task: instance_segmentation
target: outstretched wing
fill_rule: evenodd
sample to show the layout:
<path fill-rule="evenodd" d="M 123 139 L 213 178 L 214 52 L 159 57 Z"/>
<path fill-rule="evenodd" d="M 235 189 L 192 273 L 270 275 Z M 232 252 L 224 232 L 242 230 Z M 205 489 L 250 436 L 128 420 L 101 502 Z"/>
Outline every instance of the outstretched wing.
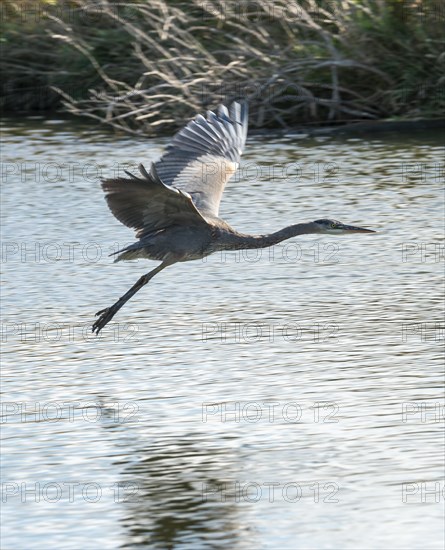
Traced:
<path fill-rule="evenodd" d="M 139 178 L 130 174 L 131 179 L 121 178 L 103 180 L 102 185 L 109 208 L 115 217 L 123 224 L 137 230 L 136 237 L 140 238 L 151 232 L 174 225 L 199 225 L 207 223 L 195 206 L 189 194 L 181 190 L 165 185 L 159 178 L 153 164 L 149 174 L 141 164 L 139 168 L 143 178 Z"/>
<path fill-rule="evenodd" d="M 233 102 L 228 110 L 223 104 L 218 109 L 217 114 L 208 110 L 206 119 L 200 114 L 180 131 L 174 137 L 166 152 L 155 165 L 160 178 L 165 184 L 185 191 L 190 194 L 195 205 L 204 216 L 218 216 L 219 206 L 225 185 L 238 167 L 239 162 L 246 140 L 248 121 L 247 103 Z"/>

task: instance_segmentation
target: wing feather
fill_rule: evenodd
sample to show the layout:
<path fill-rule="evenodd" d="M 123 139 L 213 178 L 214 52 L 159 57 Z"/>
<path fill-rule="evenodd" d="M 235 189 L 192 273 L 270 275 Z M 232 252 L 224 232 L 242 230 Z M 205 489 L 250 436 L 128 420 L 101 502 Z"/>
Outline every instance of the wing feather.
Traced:
<path fill-rule="evenodd" d="M 208 110 L 206 117 L 199 115 L 178 133 L 174 137 L 166 152 L 155 165 L 160 178 L 165 184 L 188 192 L 199 211 L 205 216 L 217 216 L 220 202 L 226 183 L 237 169 L 246 139 L 248 118 L 247 107 L 246 103 L 233 102 L 229 108 L 223 105 L 219 106 L 217 113 Z"/>
<path fill-rule="evenodd" d="M 137 177 L 129 173 L 130 179 L 120 178 L 103 180 L 102 185 L 108 205 L 114 216 L 124 225 L 136 229 L 138 238 L 173 225 L 182 225 L 186 226 L 207 224 L 206 217 L 218 216 L 219 205 L 226 183 L 236 171 L 246 141 L 248 116 L 246 103 L 233 102 L 229 108 L 220 104 L 217 113 L 208 110 L 206 117 L 199 115 L 175 135 L 166 152 L 157 163 L 152 164 L 149 174 L 141 164 L 139 167 L 142 177 Z"/>
<path fill-rule="evenodd" d="M 137 230 L 136 236 L 140 238 L 154 231 L 174 225 L 199 225 L 207 223 L 195 206 L 190 195 L 186 192 L 166 185 L 159 178 L 153 164 L 149 174 L 141 164 L 139 168 L 143 178 L 139 178 L 130 174 L 132 179 L 120 178 L 103 180 L 102 185 L 108 206 L 115 217 L 123 224 Z"/>

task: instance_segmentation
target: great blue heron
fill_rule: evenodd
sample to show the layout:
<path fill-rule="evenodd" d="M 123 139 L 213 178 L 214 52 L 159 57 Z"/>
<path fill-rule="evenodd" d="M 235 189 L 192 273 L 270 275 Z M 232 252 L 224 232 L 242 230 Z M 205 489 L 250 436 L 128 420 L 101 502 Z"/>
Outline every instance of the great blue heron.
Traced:
<path fill-rule="evenodd" d="M 222 104 L 216 113 L 209 111 L 206 118 L 199 115 L 176 134 L 161 159 L 152 165 L 149 174 L 142 165 L 138 165 L 142 178 L 126 172 L 131 178 L 106 179 L 102 183 L 108 205 L 114 216 L 125 225 L 136 230 L 137 242 L 119 251 L 116 261 L 143 258 L 161 261 L 160 265 L 140 278 L 115 304 L 97 313 L 98 318 L 91 329 L 98 334 L 124 304 L 159 272 L 174 263 L 200 259 L 220 250 L 236 250 L 269 247 L 289 238 L 302 234 L 325 233 L 337 235 L 351 233 L 373 233 L 374 231 L 326 219 L 292 225 L 273 233 L 264 235 L 251 235 L 239 233 L 218 216 L 219 205 L 226 183 L 237 169 L 246 139 L 248 120 L 247 104 L 233 102 L 229 109 Z"/>

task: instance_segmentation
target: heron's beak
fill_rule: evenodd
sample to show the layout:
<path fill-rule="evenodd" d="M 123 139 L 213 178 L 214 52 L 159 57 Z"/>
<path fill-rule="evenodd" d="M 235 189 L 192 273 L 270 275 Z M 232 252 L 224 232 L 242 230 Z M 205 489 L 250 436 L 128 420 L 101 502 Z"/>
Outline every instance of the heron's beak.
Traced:
<path fill-rule="evenodd" d="M 355 226 L 347 225 L 343 225 L 342 229 L 343 229 L 348 232 L 353 233 L 375 233 L 376 231 L 368 229 Z"/>

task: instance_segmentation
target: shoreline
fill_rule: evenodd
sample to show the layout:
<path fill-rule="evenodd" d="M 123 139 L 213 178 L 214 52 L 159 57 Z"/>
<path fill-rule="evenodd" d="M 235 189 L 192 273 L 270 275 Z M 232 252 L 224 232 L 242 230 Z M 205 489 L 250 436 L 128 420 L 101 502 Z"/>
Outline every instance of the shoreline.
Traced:
<path fill-rule="evenodd" d="M 422 119 L 396 120 L 368 120 L 329 124 L 324 123 L 305 125 L 297 125 L 284 128 L 254 128 L 249 131 L 249 135 L 257 137 L 275 135 L 287 135 L 308 134 L 312 136 L 322 135 L 357 134 L 369 134 L 391 132 L 398 132 L 403 133 L 415 131 L 434 130 L 445 130 L 445 118 L 435 119 Z M 162 138 L 173 136 L 175 132 L 161 132 L 155 136 L 142 133 L 138 135 L 114 130 L 107 125 L 92 121 L 85 117 L 73 115 L 62 111 L 54 112 L 49 116 L 45 114 L 22 114 L 14 113 L 2 114 L 0 121 L 3 127 L 9 122 L 28 122 L 32 124 L 42 121 L 57 124 L 65 121 L 87 128 L 103 129 L 104 133 L 124 136 L 141 137 L 145 139 Z"/>

